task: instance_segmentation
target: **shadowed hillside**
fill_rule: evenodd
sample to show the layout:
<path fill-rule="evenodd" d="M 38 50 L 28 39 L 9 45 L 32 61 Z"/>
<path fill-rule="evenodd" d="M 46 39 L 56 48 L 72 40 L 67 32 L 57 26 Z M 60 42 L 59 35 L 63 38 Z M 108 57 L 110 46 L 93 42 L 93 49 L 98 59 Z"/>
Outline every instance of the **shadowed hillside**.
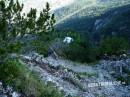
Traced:
<path fill-rule="evenodd" d="M 65 21 L 61 24 L 56 26 L 58 30 L 59 29 L 70 29 L 75 31 L 80 32 L 83 34 L 85 33 L 90 34 L 91 32 L 91 37 L 93 33 L 94 35 L 94 39 L 99 39 L 99 37 L 104 37 L 108 35 L 112 36 L 113 35 L 117 35 L 121 36 L 123 35 L 125 37 L 129 38 L 129 34 L 128 36 L 130 29 L 129 30 L 130 20 L 129 21 L 130 14 L 130 5 L 125 5 L 127 6 L 124 6 L 116 8 L 111 8 L 110 10 L 106 11 L 100 15 L 98 16 L 91 16 L 75 17 L 71 18 Z"/>

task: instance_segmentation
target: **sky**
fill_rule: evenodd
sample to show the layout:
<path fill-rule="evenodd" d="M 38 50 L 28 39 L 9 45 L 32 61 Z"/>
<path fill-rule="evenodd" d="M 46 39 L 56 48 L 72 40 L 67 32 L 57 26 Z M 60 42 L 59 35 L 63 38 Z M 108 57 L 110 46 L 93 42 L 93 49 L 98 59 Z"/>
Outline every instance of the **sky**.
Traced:
<path fill-rule="evenodd" d="M 24 7 L 23 12 L 28 13 L 31 7 L 32 8 L 37 8 L 38 11 L 41 11 L 45 6 L 46 2 L 49 2 L 50 6 L 52 11 L 62 7 L 64 7 L 73 3 L 75 0 L 18 0 L 23 3 L 24 3 Z"/>

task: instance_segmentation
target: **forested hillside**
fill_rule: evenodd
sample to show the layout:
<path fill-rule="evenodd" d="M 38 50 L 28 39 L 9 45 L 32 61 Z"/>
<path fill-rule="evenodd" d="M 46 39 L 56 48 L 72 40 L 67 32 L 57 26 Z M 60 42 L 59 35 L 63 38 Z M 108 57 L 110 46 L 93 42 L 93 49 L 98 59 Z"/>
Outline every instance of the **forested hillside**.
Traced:
<path fill-rule="evenodd" d="M 124 22 L 120 23 L 121 19 L 125 19 L 123 20 L 128 22 L 127 23 L 128 26 L 129 24 L 129 20 L 127 19 L 129 16 L 129 5 L 130 1 L 128 0 L 123 1 L 125 0 L 120 1 L 114 0 L 109 1 L 107 0 L 96 0 L 88 1 L 82 0 L 82 3 L 77 2 L 72 5 L 69 6 L 62 9 L 56 10 L 56 18 L 59 19 L 60 19 L 56 26 L 57 29 L 68 29 L 83 33 L 86 33 L 93 34 L 93 32 L 98 32 L 99 29 L 96 28 L 101 27 L 103 29 L 105 29 L 101 26 L 101 22 L 107 23 L 107 19 L 109 22 L 109 23 L 111 22 L 111 24 L 114 23 L 116 27 L 113 27 L 114 29 L 119 28 L 123 25 L 125 25 L 126 23 Z M 119 19 L 119 20 L 115 22 L 113 21 L 109 21 L 110 20 L 114 20 L 115 18 Z M 104 31 L 107 33 L 109 33 L 109 31 Z M 124 16 L 123 14 L 128 14 Z M 107 28 L 107 25 L 104 27 Z M 104 23 L 103 25 L 105 25 Z M 113 30 L 112 32 L 114 32 Z M 118 24 L 120 25 L 117 25 Z"/>

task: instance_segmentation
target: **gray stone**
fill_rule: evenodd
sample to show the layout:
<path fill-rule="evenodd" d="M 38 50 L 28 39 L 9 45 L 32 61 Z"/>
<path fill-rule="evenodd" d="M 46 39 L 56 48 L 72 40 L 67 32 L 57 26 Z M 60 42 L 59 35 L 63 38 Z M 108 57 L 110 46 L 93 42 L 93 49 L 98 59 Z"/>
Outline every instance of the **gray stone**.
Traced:
<path fill-rule="evenodd" d="M 6 95 L 0 95 L 0 97 L 9 97 Z"/>
<path fill-rule="evenodd" d="M 20 97 L 20 94 L 16 92 L 13 92 L 12 95 L 12 97 Z"/>

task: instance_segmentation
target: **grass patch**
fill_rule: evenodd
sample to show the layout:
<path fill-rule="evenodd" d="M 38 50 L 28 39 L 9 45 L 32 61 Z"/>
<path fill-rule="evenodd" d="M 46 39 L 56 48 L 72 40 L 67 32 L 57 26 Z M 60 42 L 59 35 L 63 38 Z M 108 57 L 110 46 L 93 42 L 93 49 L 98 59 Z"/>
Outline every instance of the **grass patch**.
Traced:
<path fill-rule="evenodd" d="M 82 72 L 77 74 L 84 77 L 88 77 L 97 76 L 97 74 L 96 73 L 92 73 Z"/>

